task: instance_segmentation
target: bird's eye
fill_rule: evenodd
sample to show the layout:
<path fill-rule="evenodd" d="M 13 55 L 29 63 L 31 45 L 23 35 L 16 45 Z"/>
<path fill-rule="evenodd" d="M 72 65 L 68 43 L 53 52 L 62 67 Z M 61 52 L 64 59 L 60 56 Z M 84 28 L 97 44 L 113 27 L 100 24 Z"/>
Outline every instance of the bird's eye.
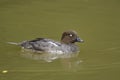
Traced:
<path fill-rule="evenodd" d="M 68 35 L 71 37 L 74 35 L 70 34 Z"/>

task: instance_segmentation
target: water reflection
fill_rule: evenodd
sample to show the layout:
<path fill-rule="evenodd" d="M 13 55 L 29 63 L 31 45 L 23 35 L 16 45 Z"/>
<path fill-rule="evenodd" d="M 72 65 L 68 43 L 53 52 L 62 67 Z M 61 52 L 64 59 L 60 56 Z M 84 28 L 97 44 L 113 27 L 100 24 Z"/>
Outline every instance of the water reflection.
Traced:
<path fill-rule="evenodd" d="M 80 53 L 66 54 L 58 54 L 44 53 L 39 53 L 24 49 L 22 49 L 22 53 L 21 51 L 20 55 L 26 58 L 29 58 L 35 60 L 44 60 L 46 62 L 52 62 L 57 59 L 59 59 L 60 64 L 62 65 L 65 70 L 69 71 L 73 70 L 71 71 L 77 71 L 79 65 L 82 61 L 79 59 L 78 54 Z"/>
<path fill-rule="evenodd" d="M 75 57 L 77 57 L 79 53 L 67 54 L 56 54 L 48 53 L 44 53 L 34 52 L 26 49 L 22 49 L 22 51 L 21 55 L 24 57 L 36 60 L 43 60 L 47 62 L 51 62 L 56 59 L 69 59 Z"/>

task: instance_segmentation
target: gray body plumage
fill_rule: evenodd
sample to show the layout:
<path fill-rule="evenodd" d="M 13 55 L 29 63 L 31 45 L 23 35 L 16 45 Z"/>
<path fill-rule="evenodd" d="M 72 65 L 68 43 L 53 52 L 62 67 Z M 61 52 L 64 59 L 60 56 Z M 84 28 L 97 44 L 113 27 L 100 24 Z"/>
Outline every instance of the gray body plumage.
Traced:
<path fill-rule="evenodd" d="M 54 41 L 54 40 L 42 38 L 37 38 L 37 39 L 29 41 L 24 41 L 21 43 L 20 44 L 23 48 L 28 49 L 29 49 L 42 52 L 53 53 L 60 53 L 58 54 L 67 53 L 75 53 L 79 51 L 77 46 L 73 44 L 63 44 L 59 42 Z"/>

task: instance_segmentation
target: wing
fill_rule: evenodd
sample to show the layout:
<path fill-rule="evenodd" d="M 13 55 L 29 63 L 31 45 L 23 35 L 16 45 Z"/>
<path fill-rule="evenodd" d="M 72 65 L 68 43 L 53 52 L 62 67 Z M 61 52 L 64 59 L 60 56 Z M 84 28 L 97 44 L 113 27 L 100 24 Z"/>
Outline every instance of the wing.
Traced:
<path fill-rule="evenodd" d="M 59 48 L 60 45 L 61 47 L 60 43 L 50 39 L 40 38 L 38 38 L 30 41 L 26 41 L 21 44 L 22 47 L 29 49 L 31 49 L 39 51 L 46 51 L 44 52 L 51 50 L 49 49 L 54 49 Z"/>

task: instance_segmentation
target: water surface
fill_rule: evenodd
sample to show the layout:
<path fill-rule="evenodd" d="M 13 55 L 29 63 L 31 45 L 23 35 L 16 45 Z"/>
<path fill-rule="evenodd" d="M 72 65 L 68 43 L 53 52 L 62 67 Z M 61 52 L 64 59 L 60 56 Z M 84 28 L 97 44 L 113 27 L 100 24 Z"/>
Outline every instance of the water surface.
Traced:
<path fill-rule="evenodd" d="M 120 1 L 116 0 L 49 0 L 13 0 L 1 0 L 0 3 L 0 80 L 74 80 L 72 79 L 81 80 L 120 80 L 119 73 L 120 75 L 120 36 L 120 9 Z M 11 41 L 15 42 L 19 42 L 25 40 L 30 40 L 35 38 L 42 37 L 51 38 L 56 40 L 60 40 L 61 34 L 64 31 L 69 29 L 76 30 L 81 38 L 85 40 L 85 44 L 79 44 L 78 42 L 78 47 L 79 45 L 81 51 L 77 57 L 73 57 L 69 59 L 57 59 L 52 62 L 47 62 L 44 60 L 37 60 L 21 56 L 21 52 L 22 52 L 20 47 L 14 45 L 10 45 L 5 42 L 7 42 Z"/>

